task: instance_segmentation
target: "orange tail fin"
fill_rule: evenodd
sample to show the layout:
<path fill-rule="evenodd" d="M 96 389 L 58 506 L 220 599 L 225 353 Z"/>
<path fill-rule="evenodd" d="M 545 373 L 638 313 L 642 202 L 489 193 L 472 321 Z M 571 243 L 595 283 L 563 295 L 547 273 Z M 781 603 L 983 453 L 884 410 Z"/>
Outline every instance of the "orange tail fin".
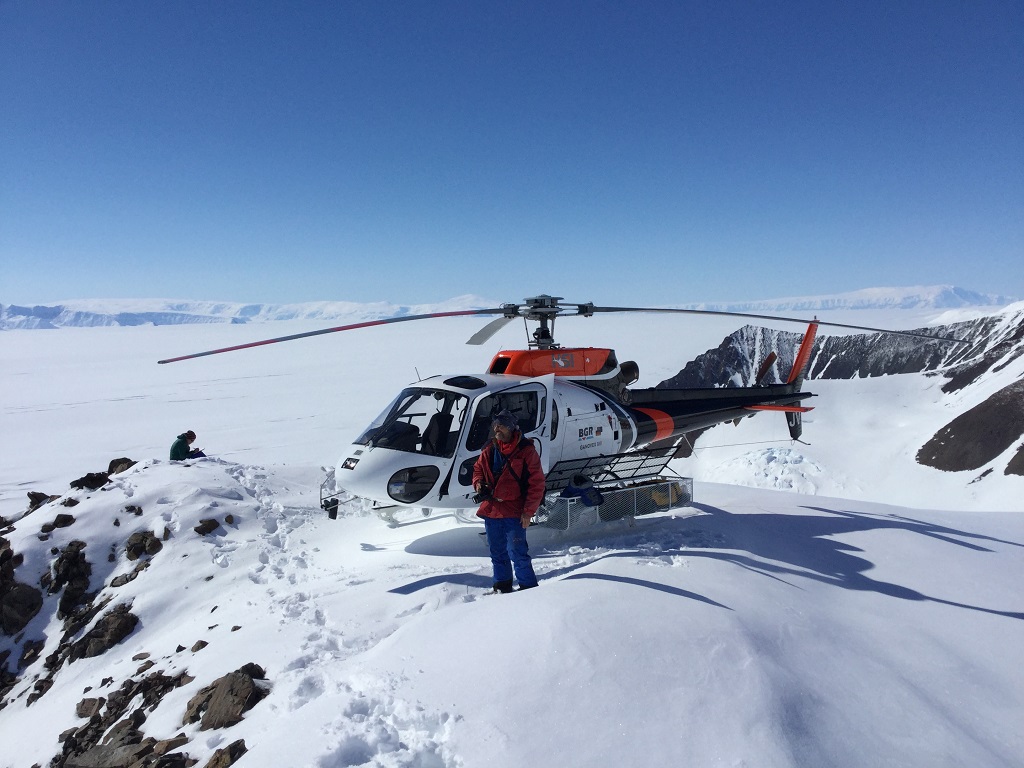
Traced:
<path fill-rule="evenodd" d="M 786 384 L 800 383 L 803 378 L 810 358 L 818 327 L 817 318 L 809 324 L 789 375 Z"/>

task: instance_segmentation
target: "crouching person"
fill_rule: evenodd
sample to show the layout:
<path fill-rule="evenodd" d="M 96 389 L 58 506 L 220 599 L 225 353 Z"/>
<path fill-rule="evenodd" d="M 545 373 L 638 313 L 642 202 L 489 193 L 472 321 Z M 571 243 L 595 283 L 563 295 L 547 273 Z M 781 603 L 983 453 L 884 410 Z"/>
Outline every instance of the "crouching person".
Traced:
<path fill-rule="evenodd" d="M 473 486 L 482 500 L 477 515 L 483 519 L 493 568 L 494 592 L 511 593 L 513 586 L 513 572 L 521 590 L 535 587 L 538 583 L 529 554 L 526 531 L 544 496 L 545 480 L 538 453 L 530 440 L 523 438 L 517 421 L 509 411 L 503 410 L 492 419 L 494 438 L 483 449 L 474 467 Z"/>
<path fill-rule="evenodd" d="M 191 458 L 201 458 L 206 456 L 204 452 L 200 449 L 192 449 L 191 446 L 196 439 L 196 432 L 189 430 L 179 435 L 171 447 L 169 455 L 170 460 L 175 461 L 185 460 Z"/>

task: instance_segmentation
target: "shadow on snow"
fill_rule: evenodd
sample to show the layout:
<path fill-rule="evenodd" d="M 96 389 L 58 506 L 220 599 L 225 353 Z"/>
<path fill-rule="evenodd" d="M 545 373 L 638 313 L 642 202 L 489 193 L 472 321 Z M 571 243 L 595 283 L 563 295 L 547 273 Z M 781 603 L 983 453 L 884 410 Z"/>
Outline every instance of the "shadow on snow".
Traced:
<path fill-rule="evenodd" d="M 994 553 L 989 543 L 1024 548 L 1023 544 L 900 516 L 887 516 L 809 506 L 803 508 L 819 514 L 733 513 L 707 504 L 695 503 L 692 507 L 704 513 L 697 518 L 662 518 L 626 531 L 609 529 L 603 537 L 585 536 L 601 544 L 579 562 L 540 574 L 541 582 L 585 578 L 605 580 L 649 588 L 727 608 L 709 598 L 671 586 L 628 577 L 577 571 L 607 558 L 685 556 L 717 559 L 790 584 L 786 577 L 802 577 L 856 591 L 872 592 L 901 600 L 933 602 L 1024 621 L 1024 612 L 993 609 L 928 595 L 911 588 L 867 576 L 875 564 L 859 554 L 864 550 L 831 537 L 876 530 L 901 530 L 981 553 Z M 408 553 L 452 558 L 488 556 L 479 532 L 473 528 L 459 528 L 421 538 L 407 546 Z M 487 575 L 473 574 L 444 574 L 421 579 L 390 591 L 406 595 L 441 583 L 487 589 L 491 580 Z M 536 563 L 563 556 L 565 552 L 544 549 L 567 539 L 540 530 L 531 543 Z"/>

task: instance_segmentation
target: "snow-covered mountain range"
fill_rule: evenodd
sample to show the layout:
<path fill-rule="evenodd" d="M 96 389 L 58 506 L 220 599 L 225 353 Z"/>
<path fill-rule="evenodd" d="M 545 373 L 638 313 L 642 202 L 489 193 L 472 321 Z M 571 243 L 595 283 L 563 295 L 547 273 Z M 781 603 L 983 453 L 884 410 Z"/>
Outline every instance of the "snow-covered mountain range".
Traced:
<path fill-rule="evenodd" d="M 126 326 L 207 323 L 248 323 L 293 320 L 321 320 L 325 322 L 355 322 L 397 316 L 500 306 L 502 302 L 465 294 L 438 304 L 406 305 L 333 301 L 292 304 L 252 304 L 224 302 L 150 299 L 97 299 L 64 301 L 54 305 L 26 306 L 0 303 L 0 329 L 49 329 L 62 327 Z M 1016 300 L 1006 296 L 981 293 L 951 286 L 920 286 L 897 288 L 874 288 L 833 295 L 745 302 L 688 304 L 679 307 L 722 311 L 767 312 L 882 309 L 946 309 L 970 307 L 1001 307 Z"/>
<path fill-rule="evenodd" d="M 330 322 L 357 322 L 388 317 L 485 307 L 498 305 L 478 297 L 465 295 L 438 304 L 400 305 L 382 302 L 364 303 L 338 301 L 312 302 L 293 304 L 254 304 L 182 300 L 142 299 L 98 299 L 65 301 L 51 306 L 0 305 L 0 329 L 50 329 L 64 327 L 167 325 L 218 323 L 252 323 L 303 320 Z"/>
<path fill-rule="evenodd" d="M 464 344 L 479 318 L 396 324 L 161 367 L 157 358 L 257 340 L 266 332 L 223 320 L 195 325 L 67 327 L 56 333 L 0 333 L 0 407 L 7 449 L 0 467 L 0 768 L 222 768 L 226 766 L 428 768 L 666 765 L 1022 768 L 1024 692 L 1024 477 L 1020 472 L 1024 305 L 995 310 L 880 310 L 861 324 L 907 329 L 923 322 L 971 342 L 957 350 L 862 334 L 820 338 L 805 389 L 815 393 L 801 443 L 792 442 L 778 413 L 710 429 L 672 468 L 696 479 L 692 507 L 566 533 L 530 529 L 539 590 L 489 597 L 490 563 L 477 528 L 436 512 L 390 527 L 349 501 L 331 521 L 318 507 L 327 468 L 402 386 L 423 374 L 482 370 L 488 353 Z M 713 318 L 699 324 L 634 315 L 582 319 L 561 329 L 564 343 L 608 345 L 639 362 L 644 386 L 745 384 L 770 350 L 780 355 L 774 375 L 787 372 L 798 335 Z M 213 459 L 167 462 L 173 436 L 192 427 Z M 288 333 L 313 330 L 327 317 L 280 321 Z"/>

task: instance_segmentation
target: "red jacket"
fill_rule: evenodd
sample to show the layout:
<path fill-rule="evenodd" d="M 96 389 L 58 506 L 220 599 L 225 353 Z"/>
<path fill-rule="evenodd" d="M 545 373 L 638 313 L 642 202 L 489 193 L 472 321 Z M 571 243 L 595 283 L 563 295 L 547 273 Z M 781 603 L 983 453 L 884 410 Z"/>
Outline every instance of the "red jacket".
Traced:
<path fill-rule="evenodd" d="M 517 518 L 534 515 L 544 498 L 545 480 L 539 456 L 531 441 L 517 434 L 518 442 L 500 475 L 495 479 L 492 468 L 492 457 L 496 446 L 493 440 L 485 446 L 474 466 L 473 479 L 474 488 L 481 481 L 491 489 L 492 497 L 481 503 L 477 515 L 481 517 L 498 518 Z M 517 477 L 524 481 L 522 485 Z M 525 497 L 522 491 L 525 485 Z"/>

